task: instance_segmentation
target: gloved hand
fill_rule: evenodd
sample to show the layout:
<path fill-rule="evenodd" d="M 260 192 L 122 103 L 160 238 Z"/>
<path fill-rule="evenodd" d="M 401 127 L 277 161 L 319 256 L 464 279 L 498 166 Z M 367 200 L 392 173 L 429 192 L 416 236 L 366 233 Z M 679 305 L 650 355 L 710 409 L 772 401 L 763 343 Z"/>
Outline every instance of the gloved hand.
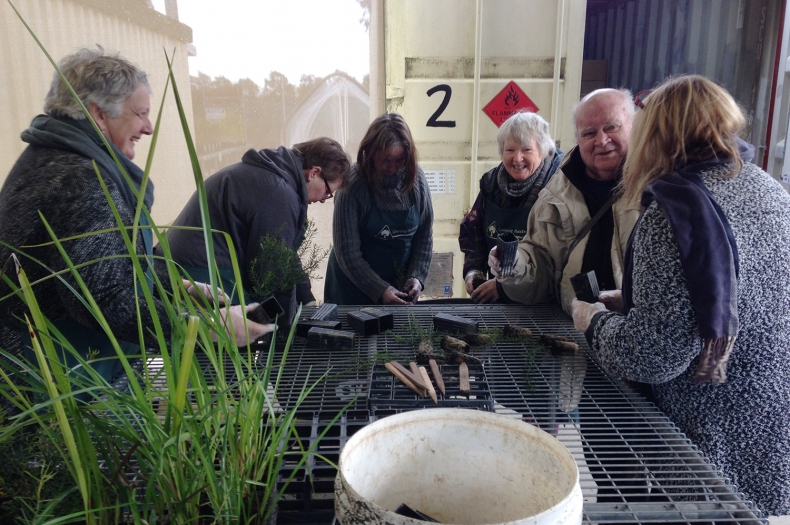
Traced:
<path fill-rule="evenodd" d="M 416 304 L 420 294 L 423 288 L 421 283 L 417 278 L 411 277 L 406 282 L 404 286 L 404 293 L 406 293 L 410 299 L 408 301 L 412 303 L 412 304 Z"/>
<path fill-rule="evenodd" d="M 399 305 L 403 305 L 410 304 L 409 302 L 410 298 L 408 294 L 403 292 L 392 286 L 390 286 L 382 293 L 381 300 L 382 304 Z"/>
<path fill-rule="evenodd" d="M 496 285 L 496 279 L 490 279 L 479 286 L 472 292 L 471 297 L 474 302 L 479 304 L 494 303 L 499 297 Z"/>
<path fill-rule="evenodd" d="M 574 327 L 579 331 L 583 333 L 587 330 L 594 315 L 600 312 L 607 312 L 606 306 L 602 303 L 589 303 L 575 299 L 574 298 L 571 305 L 572 311 L 572 315 L 574 323 Z"/>
<path fill-rule="evenodd" d="M 609 311 L 622 312 L 623 302 L 621 290 L 606 290 L 599 293 L 598 300 L 604 304 Z"/>
<path fill-rule="evenodd" d="M 221 322 L 229 336 L 235 340 L 237 346 L 241 347 L 245 346 L 266 334 L 274 331 L 276 324 L 260 324 L 247 319 L 245 331 L 245 313 L 251 311 L 259 306 L 258 303 L 251 303 L 242 310 L 242 305 L 235 305 L 223 308 L 220 311 Z M 216 335 L 214 339 L 216 342 Z"/>
<path fill-rule="evenodd" d="M 210 284 L 199 282 L 195 282 L 193 287 L 192 282 L 186 279 L 182 279 L 183 284 L 189 296 L 198 301 L 208 300 L 209 304 L 213 302 L 213 297 Z M 220 305 L 228 304 L 230 302 L 230 298 L 221 289 L 217 289 L 218 301 Z"/>
<path fill-rule="evenodd" d="M 467 293 L 471 295 L 475 288 L 480 285 L 486 281 L 486 277 L 481 271 L 477 270 L 471 270 L 466 274 L 465 279 L 465 284 Z"/>

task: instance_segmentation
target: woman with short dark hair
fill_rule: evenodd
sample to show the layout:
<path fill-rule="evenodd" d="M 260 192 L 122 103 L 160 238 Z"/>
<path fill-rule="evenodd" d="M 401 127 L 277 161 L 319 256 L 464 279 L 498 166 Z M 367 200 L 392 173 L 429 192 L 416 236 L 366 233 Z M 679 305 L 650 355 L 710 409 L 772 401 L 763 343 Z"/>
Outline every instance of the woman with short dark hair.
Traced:
<path fill-rule="evenodd" d="M 325 296 L 327 302 L 346 305 L 381 304 L 410 304 L 416 302 L 424 286 L 432 256 L 432 228 L 433 214 L 430 192 L 425 176 L 417 164 L 417 152 L 408 126 L 400 115 L 391 113 L 380 116 L 372 122 L 360 145 L 356 163 L 352 166 L 348 186 L 338 193 L 335 204 L 333 228 L 333 247 L 328 263 Z"/>
<path fill-rule="evenodd" d="M 327 201 L 344 184 L 350 168 L 348 157 L 340 144 L 329 138 L 321 137 L 295 145 L 291 148 L 248 150 L 239 162 L 222 169 L 204 180 L 212 229 L 229 233 L 240 267 L 246 298 L 256 300 L 265 299 L 255 295 L 254 261 L 261 256 L 261 244 L 267 235 L 281 239 L 287 249 L 298 250 L 305 236 L 308 204 Z M 173 228 L 168 231 L 167 236 L 172 257 L 195 281 L 207 281 L 209 271 L 204 239 L 202 231 Z M 224 235 L 214 234 L 214 261 L 218 267 L 224 290 L 235 297 L 232 291 L 236 284 L 231 261 L 231 252 Z M 194 193 L 172 225 L 199 227 L 202 223 L 198 194 Z M 277 300 L 307 304 L 315 301 L 308 279 L 295 288 L 281 293 Z"/>

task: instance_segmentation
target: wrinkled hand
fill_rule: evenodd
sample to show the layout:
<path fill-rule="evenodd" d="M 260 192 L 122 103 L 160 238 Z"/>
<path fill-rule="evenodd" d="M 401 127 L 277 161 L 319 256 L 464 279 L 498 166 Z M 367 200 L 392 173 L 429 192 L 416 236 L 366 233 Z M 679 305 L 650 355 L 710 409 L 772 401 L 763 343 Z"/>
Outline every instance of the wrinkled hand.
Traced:
<path fill-rule="evenodd" d="M 577 330 L 583 333 L 587 330 L 594 315 L 600 312 L 607 312 L 606 306 L 602 303 L 589 303 L 575 299 L 573 299 L 571 306 L 574 326 Z"/>
<path fill-rule="evenodd" d="M 275 328 L 275 324 L 260 324 L 247 319 L 245 331 L 245 313 L 251 311 L 259 306 L 258 303 L 251 303 L 242 310 L 242 305 L 235 305 L 223 308 L 219 311 L 222 323 L 228 335 L 235 340 L 237 346 L 243 347 L 268 333 L 273 332 Z"/>
<path fill-rule="evenodd" d="M 604 304 L 609 311 L 622 312 L 623 304 L 622 294 L 621 290 L 607 290 L 600 293 L 597 299 Z"/>
<path fill-rule="evenodd" d="M 501 265 L 500 261 L 497 256 L 497 247 L 493 247 L 489 253 L 488 262 L 492 274 L 497 278 L 501 278 Z"/>
<path fill-rule="evenodd" d="M 409 300 L 412 304 L 416 304 L 421 292 L 423 288 L 421 282 L 416 278 L 412 277 L 407 280 L 404 286 L 404 293 L 406 293 L 410 299 Z"/>
<path fill-rule="evenodd" d="M 476 303 L 483 304 L 495 302 L 499 297 L 496 285 L 496 279 L 490 279 L 475 289 L 471 295 L 472 300 Z"/>
<path fill-rule="evenodd" d="M 389 286 L 384 292 L 381 297 L 381 301 L 383 304 L 396 305 L 403 305 L 410 304 L 410 296 L 406 293 L 403 292 L 392 286 Z"/>
<path fill-rule="evenodd" d="M 212 290 L 210 284 L 199 282 L 195 282 L 193 287 L 192 282 L 186 279 L 182 279 L 183 284 L 189 296 L 198 301 L 202 301 L 207 300 L 209 304 L 212 304 L 213 300 Z M 217 297 L 220 305 L 228 304 L 230 302 L 230 298 L 221 289 L 217 289 Z"/>
<path fill-rule="evenodd" d="M 471 295 L 475 288 L 475 284 L 481 283 L 486 281 L 486 277 L 483 273 L 478 270 L 471 270 L 466 274 L 465 279 L 465 284 L 467 293 Z"/>

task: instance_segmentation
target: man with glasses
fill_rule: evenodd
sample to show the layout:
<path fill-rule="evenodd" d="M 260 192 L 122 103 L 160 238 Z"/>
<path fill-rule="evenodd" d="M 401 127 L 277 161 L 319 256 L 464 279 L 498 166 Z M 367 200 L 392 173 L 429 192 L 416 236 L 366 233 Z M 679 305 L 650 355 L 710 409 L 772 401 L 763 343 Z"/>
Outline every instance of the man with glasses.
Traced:
<path fill-rule="evenodd" d="M 255 296 L 253 289 L 252 262 L 261 255 L 261 241 L 267 236 L 276 236 L 289 248 L 296 251 L 304 240 L 308 204 L 325 201 L 332 198 L 336 190 L 343 186 L 350 170 L 349 159 L 342 146 L 332 139 L 324 137 L 297 144 L 290 148 L 247 150 L 240 162 L 222 169 L 205 180 L 205 185 L 211 228 L 229 233 L 242 274 L 246 302 L 263 299 Z M 208 268 L 203 232 L 173 228 L 168 231 L 167 238 L 173 258 L 194 281 L 208 282 Z M 235 284 L 229 248 L 223 235 L 214 234 L 214 262 L 218 266 L 224 289 L 229 295 Z M 175 221 L 174 226 L 202 226 L 198 196 L 195 192 Z M 306 304 L 315 301 L 308 280 L 296 286 L 296 302 Z M 162 248 L 157 246 L 156 253 L 162 255 Z"/>

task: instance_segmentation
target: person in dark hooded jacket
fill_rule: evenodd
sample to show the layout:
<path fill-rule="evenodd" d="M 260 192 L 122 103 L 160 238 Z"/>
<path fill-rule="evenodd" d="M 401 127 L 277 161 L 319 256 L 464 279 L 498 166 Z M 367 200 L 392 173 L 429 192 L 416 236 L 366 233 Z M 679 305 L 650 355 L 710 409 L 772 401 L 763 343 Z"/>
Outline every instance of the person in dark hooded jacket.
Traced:
<path fill-rule="evenodd" d="M 222 169 L 205 180 L 211 229 L 229 233 L 242 275 L 246 300 L 257 299 L 252 292 L 253 281 L 250 274 L 254 260 L 259 257 L 261 240 L 267 235 L 278 236 L 290 249 L 297 250 L 301 244 L 305 234 L 308 204 L 322 202 L 333 197 L 334 192 L 343 185 L 350 169 L 348 157 L 341 145 L 331 139 L 323 137 L 297 144 L 292 149 L 282 146 L 277 149 L 247 150 L 240 162 Z M 182 266 L 194 281 L 208 282 L 208 265 L 202 231 L 170 229 L 167 236 L 173 260 Z M 226 292 L 230 293 L 235 285 L 229 249 L 223 234 L 214 234 L 214 257 Z M 201 226 L 201 221 L 198 196 L 195 192 L 175 221 L 173 226 Z M 297 286 L 297 302 L 306 303 L 314 301 L 308 281 Z M 156 254 L 162 255 L 162 247 L 157 247 Z"/>

